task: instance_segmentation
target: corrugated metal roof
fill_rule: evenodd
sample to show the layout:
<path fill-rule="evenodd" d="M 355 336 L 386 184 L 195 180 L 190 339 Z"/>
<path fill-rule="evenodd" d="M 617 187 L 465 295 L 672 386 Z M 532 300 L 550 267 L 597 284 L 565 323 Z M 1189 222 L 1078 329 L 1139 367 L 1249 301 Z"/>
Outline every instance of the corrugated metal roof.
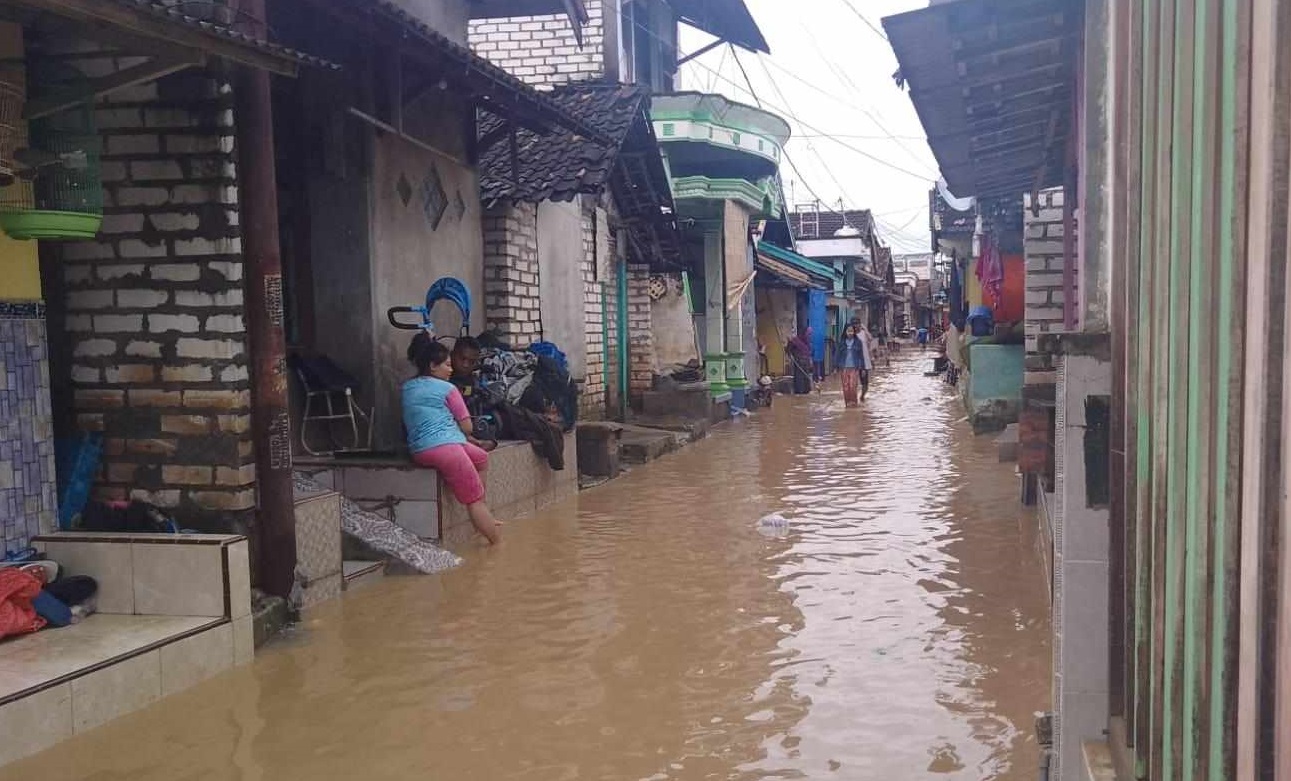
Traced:
<path fill-rule="evenodd" d="M 950 190 L 958 196 L 1012 196 L 1061 183 L 1073 104 L 1075 63 L 1082 6 L 1072 0 L 958 0 L 886 18 L 882 21 L 900 65 L 898 78 L 910 87 L 910 95 Z"/>
<path fill-rule="evenodd" d="M 769 47 L 755 20 L 743 0 L 670 0 L 670 4 L 680 20 L 730 43 L 755 52 L 771 53 Z"/>
<path fill-rule="evenodd" d="M 757 261 L 765 265 L 774 272 L 774 266 L 787 266 L 810 279 L 809 286 L 824 290 L 835 290 L 835 282 L 842 279 L 841 273 L 831 265 L 827 265 L 761 240 L 756 247 Z"/>

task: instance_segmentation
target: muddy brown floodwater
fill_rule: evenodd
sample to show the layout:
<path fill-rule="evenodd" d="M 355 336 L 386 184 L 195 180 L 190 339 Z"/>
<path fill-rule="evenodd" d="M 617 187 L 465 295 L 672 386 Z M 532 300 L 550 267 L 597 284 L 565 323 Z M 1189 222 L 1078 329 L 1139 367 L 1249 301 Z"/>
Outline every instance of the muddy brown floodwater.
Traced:
<path fill-rule="evenodd" d="M 310 613 L 304 625 L 260 652 L 255 663 L 3 770 L 0 778 L 182 781 L 189 779 L 373 779 L 663 781 L 667 779 L 1034 779 L 1037 761 L 1032 714 L 1048 707 L 1049 629 L 1045 578 L 1011 469 L 998 463 L 990 437 L 973 438 L 949 390 L 921 374 L 927 361 L 906 357 L 878 376 L 864 410 L 844 411 L 838 393 L 777 401 L 773 410 L 720 428 L 709 439 L 535 517 L 509 523 L 502 549 L 469 551 L 464 566 L 441 577 L 389 578 Z M 756 521 L 774 510 L 791 520 L 787 537 L 764 537 Z"/>

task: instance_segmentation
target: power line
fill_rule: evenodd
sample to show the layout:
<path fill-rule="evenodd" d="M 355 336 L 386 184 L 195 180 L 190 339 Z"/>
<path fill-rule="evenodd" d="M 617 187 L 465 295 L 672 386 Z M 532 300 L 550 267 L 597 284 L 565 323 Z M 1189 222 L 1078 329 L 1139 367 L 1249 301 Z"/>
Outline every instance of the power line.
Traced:
<path fill-rule="evenodd" d="M 856 134 L 834 133 L 830 134 L 820 133 L 799 133 L 794 136 L 796 139 L 817 138 L 844 138 L 862 140 L 874 140 L 893 139 L 916 140 L 925 140 L 919 136 L 895 135 L 891 136 L 879 135 Z"/>
<path fill-rule="evenodd" d="M 855 204 L 855 199 L 851 199 L 845 187 L 834 174 L 832 169 L 820 154 L 809 139 L 806 143 L 808 148 L 817 158 L 826 172 L 837 187 L 841 195 L 846 197 Z M 780 99 L 788 107 L 788 99 L 773 78 L 762 59 L 758 57 L 758 62 L 761 64 L 770 84 Z M 732 53 L 737 62 L 740 61 L 737 53 L 732 48 Z M 746 82 L 749 82 L 746 72 L 745 75 Z M 742 73 L 744 67 L 741 65 Z M 749 87 L 752 88 L 751 81 Z"/>
<path fill-rule="evenodd" d="M 784 108 L 765 102 L 765 106 L 769 107 L 789 119 L 793 120 L 804 128 L 830 138 L 840 145 L 878 164 L 925 182 L 936 177 L 930 175 L 917 173 L 897 165 L 828 134 L 820 128 L 804 121 Z M 739 84 L 696 60 L 691 60 L 687 63 L 711 73 L 719 80 L 756 97 L 752 89 L 744 90 Z M 633 24 L 661 43 L 667 43 L 658 34 L 633 20 Z M 622 13 L 610 6 L 608 12 L 622 19 Z M 809 85 L 795 74 L 791 74 L 795 78 Z M 758 107 L 763 107 L 760 101 Z"/>
<path fill-rule="evenodd" d="M 887 35 L 877 26 L 872 22 L 854 6 L 851 0 L 841 0 L 845 6 L 863 22 L 884 41 L 888 41 Z"/>
<path fill-rule="evenodd" d="M 786 75 L 822 95 L 862 113 L 891 140 L 911 157 L 918 165 L 925 165 L 924 161 L 895 135 L 867 108 L 851 103 L 848 99 L 825 90 L 817 84 L 794 73 L 778 63 L 772 58 L 763 58 Z M 817 54 L 830 70 L 843 81 L 847 82 L 858 93 L 862 91 L 838 65 L 824 55 L 825 47 L 821 46 L 811 31 L 804 26 L 802 27 L 812 41 Z M 920 137 L 911 140 L 925 140 Z"/>
<path fill-rule="evenodd" d="M 918 239 L 901 235 L 905 228 L 921 215 L 917 213 L 900 228 L 893 230 L 871 213 L 871 217 L 875 223 L 875 235 L 878 239 L 877 226 L 881 224 L 893 234 L 888 240 L 894 248 L 908 250 L 922 246 Z M 783 156 L 793 171 L 800 179 L 807 190 L 816 200 L 818 204 L 825 204 L 827 209 L 843 216 L 846 223 L 846 206 L 840 211 L 832 209 L 825 200 L 810 185 L 786 149 Z M 748 92 L 761 108 L 762 100 L 757 94 L 737 52 L 732 48 L 732 57 L 738 65 L 747 85 Z M 827 163 L 809 143 L 809 148 L 815 153 L 823 166 L 843 195 L 847 195 L 844 187 L 833 174 Z M 781 99 L 787 101 L 783 92 L 768 72 L 766 76 Z"/>

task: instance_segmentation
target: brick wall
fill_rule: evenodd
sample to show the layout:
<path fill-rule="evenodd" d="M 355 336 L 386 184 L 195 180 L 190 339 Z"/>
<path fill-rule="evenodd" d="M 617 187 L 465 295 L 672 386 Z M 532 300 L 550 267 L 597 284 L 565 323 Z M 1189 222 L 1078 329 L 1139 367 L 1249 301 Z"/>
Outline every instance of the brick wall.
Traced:
<path fill-rule="evenodd" d="M 628 322 L 630 375 L 629 382 L 629 396 L 636 402 L 641 393 L 652 388 L 655 362 L 653 329 L 652 324 L 652 302 L 649 295 L 650 269 L 648 265 L 630 264 L 628 282 Z"/>
<path fill-rule="evenodd" d="M 44 305 L 33 302 L 0 303 L 0 550 L 19 550 L 27 546 L 32 536 L 55 529 L 57 512 L 52 422 Z"/>
<path fill-rule="evenodd" d="M 501 203 L 486 211 L 482 220 L 484 239 L 484 279 L 486 328 L 498 331 L 507 342 L 523 347 L 540 340 L 542 331 L 539 301 L 537 218 L 537 207 L 533 204 L 511 204 Z"/>
<path fill-rule="evenodd" d="M 1039 192 L 1039 212 L 1033 215 L 1031 197 L 1026 195 L 1024 202 L 1024 248 L 1026 267 L 1026 302 L 1025 313 L 1026 351 L 1022 407 L 1019 416 L 1019 465 L 1022 471 L 1039 476 L 1042 490 L 1052 491 L 1055 472 L 1053 408 L 1057 376 L 1052 356 L 1040 351 L 1038 344 L 1040 334 L 1063 330 L 1065 293 L 1063 283 L 1064 255 L 1064 193 L 1060 188 Z"/>
<path fill-rule="evenodd" d="M 1061 330 L 1063 326 L 1064 299 L 1063 280 L 1064 255 L 1063 194 L 1061 188 L 1039 192 L 1039 210 L 1037 215 L 1032 214 L 1031 196 L 1026 196 L 1024 219 L 1024 247 L 1026 262 L 1026 301 L 1025 320 L 1027 352 L 1029 356 L 1037 354 L 1037 340 L 1040 333 Z"/>
<path fill-rule="evenodd" d="M 472 21 L 469 28 L 469 43 L 475 52 L 531 85 L 542 87 L 551 87 L 574 81 L 583 81 L 598 78 L 604 74 L 604 18 L 601 0 L 585 0 L 590 19 L 583 31 L 584 41 L 580 48 L 574 36 L 569 20 L 564 14 Z"/>
<path fill-rule="evenodd" d="M 243 276 L 231 96 L 211 75 L 192 70 L 115 94 L 94 111 L 105 143 L 103 162 L 105 217 L 99 241 L 60 245 L 65 296 L 59 304 L 70 355 L 66 367 L 78 427 L 105 432 L 105 457 L 98 495 L 116 500 L 136 496 L 173 509 L 183 522 L 206 528 L 236 528 L 255 505 L 248 360 L 243 307 Z M 100 58 L 77 64 L 101 72 L 112 61 Z"/>
<path fill-rule="evenodd" d="M 607 413 L 607 395 L 605 353 L 605 301 L 600 279 L 598 243 L 605 252 L 605 238 L 598 233 L 607 230 L 607 221 L 599 218 L 595 199 L 583 197 L 581 219 L 583 254 L 581 269 L 584 292 L 584 316 L 586 351 L 586 373 L 580 397 L 580 418 L 586 420 L 603 420 Z"/>

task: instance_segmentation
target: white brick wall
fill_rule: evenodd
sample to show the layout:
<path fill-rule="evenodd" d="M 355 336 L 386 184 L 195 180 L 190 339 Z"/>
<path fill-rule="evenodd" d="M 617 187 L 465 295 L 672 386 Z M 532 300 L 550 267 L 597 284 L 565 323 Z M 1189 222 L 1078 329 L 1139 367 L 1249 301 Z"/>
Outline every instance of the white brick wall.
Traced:
<path fill-rule="evenodd" d="M 1030 196 L 1026 196 L 1024 215 L 1024 248 L 1026 261 L 1026 309 L 1025 322 L 1027 351 L 1030 356 L 1036 354 L 1039 334 L 1063 329 L 1064 301 L 1063 278 L 1064 256 L 1063 214 L 1064 194 L 1060 188 L 1039 192 L 1039 213 L 1033 217 Z"/>
<path fill-rule="evenodd" d="M 584 41 L 580 49 L 574 36 L 570 21 L 564 14 L 471 21 L 468 34 L 471 48 L 478 54 L 534 87 L 552 87 L 571 82 L 600 78 L 604 73 L 605 15 L 601 0 L 587 0 L 586 5 L 590 19 L 583 31 Z M 610 24 L 615 22 L 614 14 L 610 13 Z"/>
<path fill-rule="evenodd" d="M 537 207 L 533 204 L 504 204 L 493 206 L 483 217 L 485 310 L 486 327 L 497 331 L 514 346 L 523 347 L 541 339 L 542 328 L 539 302 L 537 224 Z"/>
<path fill-rule="evenodd" d="M 598 277 L 597 238 L 597 207 L 592 198 L 586 196 L 583 201 L 582 220 L 583 253 L 582 266 L 582 276 L 584 289 L 584 300 L 586 356 L 586 375 L 580 398 L 580 418 L 588 420 L 596 420 L 606 418 L 607 408 L 605 350 L 605 306 L 603 290 Z"/>
<path fill-rule="evenodd" d="M 64 378 L 79 427 L 104 433 L 104 471 L 95 491 L 104 499 L 140 498 L 174 507 L 182 522 L 219 529 L 248 516 L 255 503 L 252 447 L 249 432 L 249 361 L 245 334 L 243 276 L 230 93 L 219 88 L 213 76 L 195 70 L 168 77 L 167 90 L 152 82 L 121 91 L 94 107 L 104 140 L 104 225 L 97 241 L 61 244 L 51 248 L 61 256 L 65 294 L 58 308 L 72 357 Z M 83 48 L 74 56 L 81 68 L 108 73 L 128 63 Z"/>

